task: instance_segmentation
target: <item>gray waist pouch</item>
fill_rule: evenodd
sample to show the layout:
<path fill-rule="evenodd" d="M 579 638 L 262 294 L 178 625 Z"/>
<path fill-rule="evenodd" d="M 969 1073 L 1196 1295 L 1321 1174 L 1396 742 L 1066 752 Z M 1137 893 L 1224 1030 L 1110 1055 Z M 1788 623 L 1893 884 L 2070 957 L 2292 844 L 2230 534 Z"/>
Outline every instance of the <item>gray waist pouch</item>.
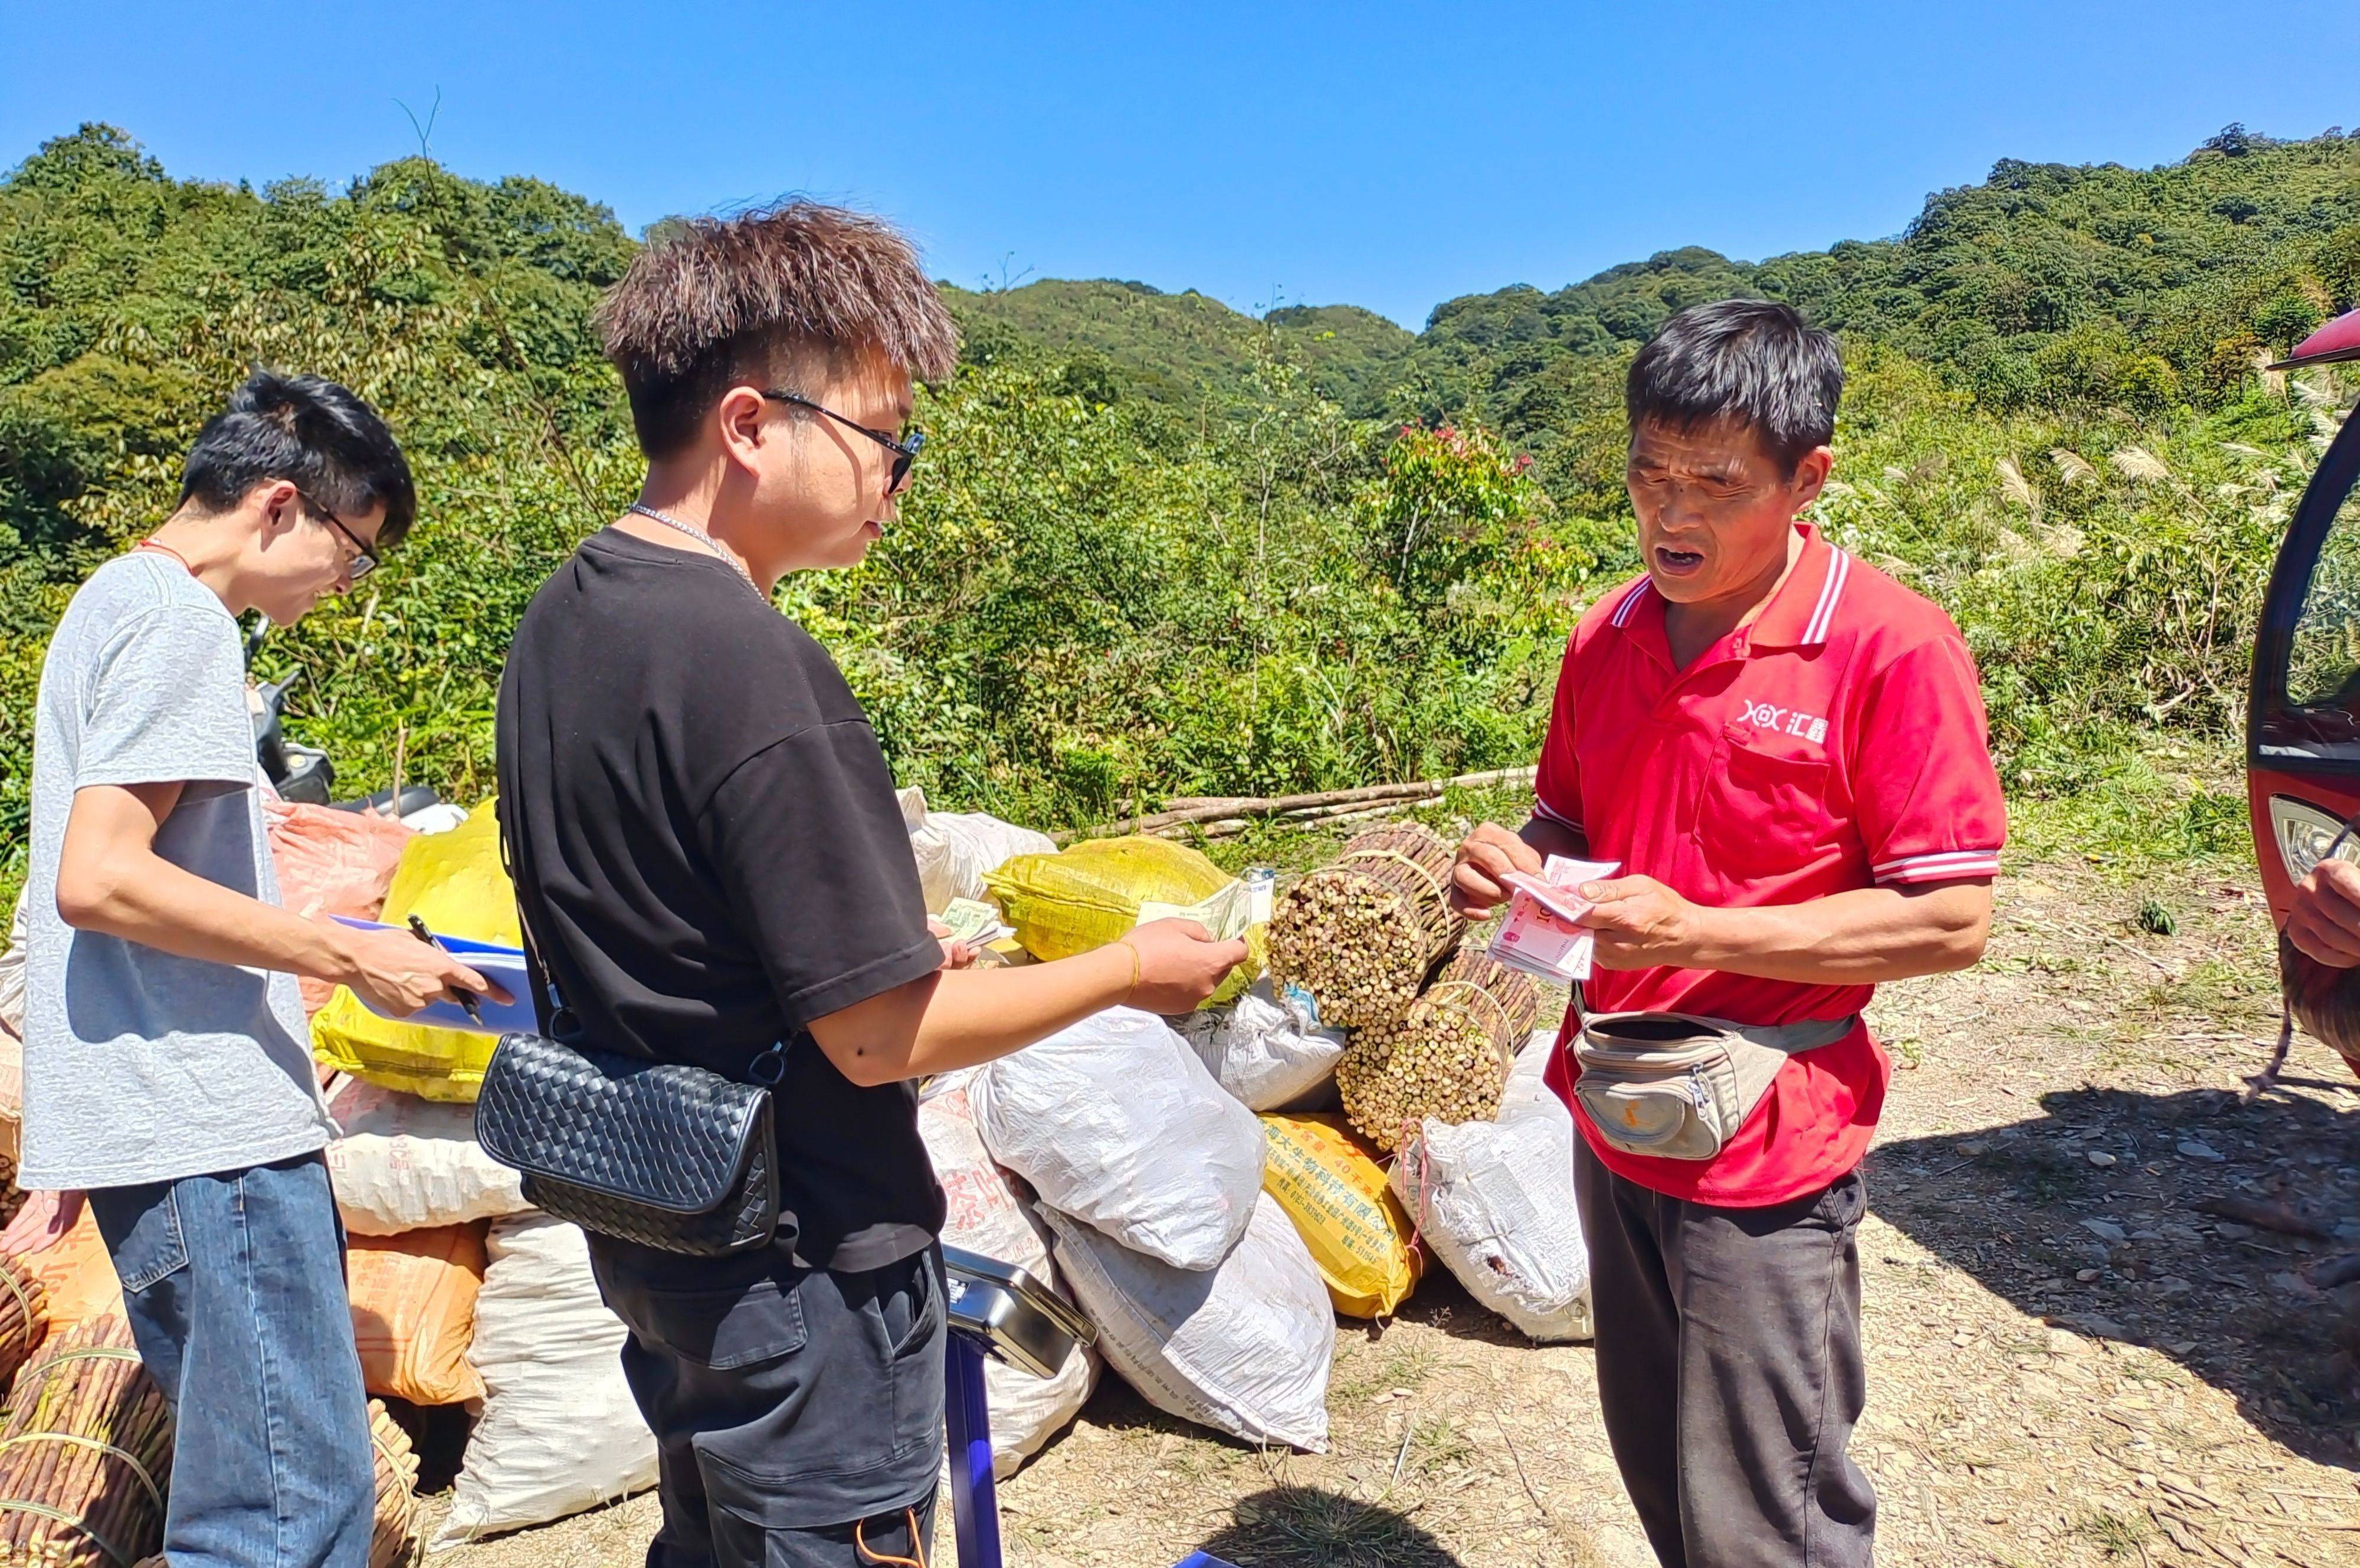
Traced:
<path fill-rule="evenodd" d="M 1656 1012 L 1586 1014 L 1572 1047 L 1580 1072 L 1574 1089 L 1601 1138 L 1622 1152 L 1683 1160 L 1710 1160 L 1721 1152 L 1763 1099 L 1780 1068 L 1790 1055 L 1836 1042 L 1852 1033 L 1858 1016 L 1779 1026 L 1747 1025 L 1695 1015 Z"/>

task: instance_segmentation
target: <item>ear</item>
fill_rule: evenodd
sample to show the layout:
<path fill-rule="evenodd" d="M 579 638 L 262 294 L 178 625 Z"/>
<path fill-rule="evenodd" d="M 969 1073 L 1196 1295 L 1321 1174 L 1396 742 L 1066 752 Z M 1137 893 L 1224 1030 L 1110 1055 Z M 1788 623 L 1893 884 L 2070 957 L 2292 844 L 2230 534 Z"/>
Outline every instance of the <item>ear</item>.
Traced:
<path fill-rule="evenodd" d="M 281 479 L 264 483 L 249 492 L 245 505 L 254 511 L 261 522 L 266 539 L 290 532 L 303 517 L 303 505 L 300 493 L 292 482 Z"/>
<path fill-rule="evenodd" d="M 758 388 L 742 384 L 730 387 L 720 399 L 714 416 L 724 452 L 731 462 L 751 474 L 757 470 L 760 452 L 767 441 L 778 439 L 778 432 L 769 427 L 770 404 Z"/>
<path fill-rule="evenodd" d="M 1813 449 L 1799 459 L 1789 485 L 1792 509 L 1798 514 L 1812 505 L 1820 495 L 1831 471 L 1832 452 L 1830 447 L 1823 445 Z"/>

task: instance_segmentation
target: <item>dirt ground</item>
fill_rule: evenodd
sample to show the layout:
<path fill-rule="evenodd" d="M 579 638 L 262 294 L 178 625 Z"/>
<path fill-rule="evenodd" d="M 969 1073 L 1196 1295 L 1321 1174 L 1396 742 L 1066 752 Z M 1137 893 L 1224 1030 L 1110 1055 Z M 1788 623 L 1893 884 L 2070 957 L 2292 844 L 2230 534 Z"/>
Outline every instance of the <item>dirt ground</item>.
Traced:
<path fill-rule="evenodd" d="M 2277 1003 L 2267 914 L 2251 883 L 2128 888 L 2084 865 L 2027 866 L 2001 882 L 1991 952 L 1972 972 L 1886 988 L 1873 1014 L 1899 1069 L 1869 1170 L 1872 1212 L 1862 1235 L 1872 1397 L 1854 1450 L 1881 1495 L 1880 1560 L 1890 1564 L 2360 1564 L 2360 1285 L 2322 1288 L 2360 1247 L 2360 1086 L 2330 1050 L 2300 1039 L 2279 1090 L 2247 1106 L 2237 1093 L 2276 1043 Z M 1439 1269 L 1388 1325 L 1345 1324 L 1331 1388 L 1332 1452 L 1319 1456 L 1257 1453 L 1161 1416 L 1110 1374 L 1082 1419 L 1000 1492 L 1010 1562 L 1032 1568 L 1160 1568 L 1201 1547 L 1247 1568 L 1438 1568 L 1451 1564 L 1642 1568 L 1652 1561 L 1616 1478 L 1598 1417 L 1590 1346 L 1535 1346 L 1479 1307 Z M 442 1568 L 636 1568 L 657 1516 L 644 1497 L 612 1509 L 442 1555 Z M 2150 895 L 2173 917 L 2174 935 L 2150 935 L 2135 917 Z"/>

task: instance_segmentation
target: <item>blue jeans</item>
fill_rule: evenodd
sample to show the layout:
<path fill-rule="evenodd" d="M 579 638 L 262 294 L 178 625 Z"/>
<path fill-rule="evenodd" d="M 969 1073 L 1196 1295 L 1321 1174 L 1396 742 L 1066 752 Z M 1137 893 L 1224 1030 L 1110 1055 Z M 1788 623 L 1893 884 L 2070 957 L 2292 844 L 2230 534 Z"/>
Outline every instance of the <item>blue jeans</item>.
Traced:
<path fill-rule="evenodd" d="M 267 1165 L 149 1184 L 92 1191 L 87 1196 L 124 1288 L 126 1304 L 139 1355 L 174 1408 L 177 1432 L 164 1546 L 173 1568 L 366 1568 L 373 1525 L 375 1483 L 366 1404 L 343 1269 L 343 1234 L 324 1163 L 316 1153 Z"/>

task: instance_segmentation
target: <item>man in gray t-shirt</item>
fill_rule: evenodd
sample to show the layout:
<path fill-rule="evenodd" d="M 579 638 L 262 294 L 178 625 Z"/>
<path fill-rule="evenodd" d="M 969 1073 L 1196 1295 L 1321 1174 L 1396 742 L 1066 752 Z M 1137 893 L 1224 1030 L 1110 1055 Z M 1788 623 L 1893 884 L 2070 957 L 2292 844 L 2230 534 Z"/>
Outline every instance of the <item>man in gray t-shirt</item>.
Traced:
<path fill-rule="evenodd" d="M 97 930 L 76 931 L 60 916 L 56 898 L 28 899 L 27 1112 L 19 1181 L 38 1190 L 117 1187 L 267 1163 L 322 1149 L 330 1123 L 311 1070 L 306 1021 L 293 975 L 190 958 Z M 238 627 L 224 604 L 173 557 L 144 549 L 104 564 L 78 593 L 49 643 L 36 719 L 30 882 L 52 887 L 75 796 L 93 787 L 180 783 L 180 797 L 151 841 L 156 856 L 219 887 L 269 904 L 280 901 L 265 833 Z"/>
<path fill-rule="evenodd" d="M 48 648 L 35 715 L 21 1183 L 86 1195 L 122 1282 L 135 1341 L 179 1418 L 164 1547 L 175 1568 L 364 1568 L 370 1539 L 375 1489 L 366 1405 L 342 1269 L 342 1237 L 321 1151 L 331 1129 L 311 1068 L 296 975 L 336 981 L 397 1016 L 462 989 L 501 995 L 464 965 L 405 933 L 356 931 L 283 910 L 265 833 L 236 615 L 251 609 L 284 624 L 370 570 L 411 522 L 415 489 L 398 445 L 373 409 L 333 383 L 261 372 L 247 381 L 190 451 L 179 509 L 137 550 L 98 569 L 72 599 Z"/>

